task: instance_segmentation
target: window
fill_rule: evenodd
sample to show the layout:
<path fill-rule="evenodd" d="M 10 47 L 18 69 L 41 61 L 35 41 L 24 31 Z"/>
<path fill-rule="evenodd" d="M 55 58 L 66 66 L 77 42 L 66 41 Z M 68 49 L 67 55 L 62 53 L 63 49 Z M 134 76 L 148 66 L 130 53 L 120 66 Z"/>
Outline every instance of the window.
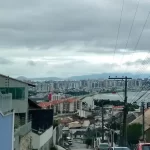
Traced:
<path fill-rule="evenodd" d="M 5 88 L 0 88 L 0 92 L 3 94 L 10 93 L 12 93 L 12 99 L 20 100 L 20 99 L 24 100 L 25 98 L 25 88 L 21 87 L 13 87 L 7 88 L 9 87 Z"/>
<path fill-rule="evenodd" d="M 142 145 L 142 150 L 150 150 L 150 145 Z"/>

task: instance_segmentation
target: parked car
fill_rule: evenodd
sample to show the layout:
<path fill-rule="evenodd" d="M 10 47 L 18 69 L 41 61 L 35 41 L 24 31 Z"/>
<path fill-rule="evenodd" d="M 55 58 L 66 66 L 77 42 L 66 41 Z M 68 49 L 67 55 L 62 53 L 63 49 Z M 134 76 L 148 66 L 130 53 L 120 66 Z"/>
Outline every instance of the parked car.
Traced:
<path fill-rule="evenodd" d="M 131 150 L 127 147 L 112 147 L 111 150 Z"/>
<path fill-rule="evenodd" d="M 141 143 L 137 144 L 137 145 L 135 149 L 136 150 L 150 150 L 150 143 Z"/>
<path fill-rule="evenodd" d="M 72 141 L 71 137 L 68 137 L 66 138 L 69 145 L 72 145 Z"/>
<path fill-rule="evenodd" d="M 109 144 L 107 143 L 100 143 L 99 148 L 101 150 L 108 150 L 109 148 Z"/>

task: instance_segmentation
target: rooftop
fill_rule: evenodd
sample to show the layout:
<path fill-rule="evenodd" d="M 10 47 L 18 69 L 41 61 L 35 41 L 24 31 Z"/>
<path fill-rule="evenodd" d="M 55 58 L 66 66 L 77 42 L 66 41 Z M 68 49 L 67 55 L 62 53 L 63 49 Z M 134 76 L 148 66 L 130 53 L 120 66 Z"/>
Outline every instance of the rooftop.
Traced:
<path fill-rule="evenodd" d="M 26 84 L 30 86 L 35 87 L 35 85 L 34 84 L 25 82 L 11 77 L 1 74 L 0 75 L 2 77 L 4 77 L 12 80 Z"/>
<path fill-rule="evenodd" d="M 148 110 L 145 110 L 145 131 L 149 129 L 150 127 L 150 109 L 146 109 Z M 142 120 L 143 116 L 141 114 L 140 116 L 131 122 L 130 124 L 137 123 L 143 124 L 142 123 L 143 118 Z"/>

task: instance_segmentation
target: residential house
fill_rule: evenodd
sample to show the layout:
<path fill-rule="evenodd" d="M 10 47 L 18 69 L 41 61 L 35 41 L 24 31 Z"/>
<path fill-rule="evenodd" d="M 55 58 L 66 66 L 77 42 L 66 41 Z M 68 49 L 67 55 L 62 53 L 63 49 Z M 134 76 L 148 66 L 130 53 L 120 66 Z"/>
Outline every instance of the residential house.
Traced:
<path fill-rule="evenodd" d="M 32 148 L 35 150 L 49 150 L 53 143 L 53 114 L 53 110 L 51 109 L 30 109 L 29 112 L 29 119 L 32 120 L 32 131 L 30 135 L 31 135 L 32 139 Z"/>
<path fill-rule="evenodd" d="M 23 124 L 28 122 L 28 91 L 29 86 L 33 86 L 34 88 L 34 85 L 12 78 L 11 77 L 0 74 L 0 92 L 3 94 L 11 93 L 12 95 L 12 109 L 16 110 L 15 111 L 15 124 L 19 125 L 20 124 L 18 123 Z"/>
<path fill-rule="evenodd" d="M 150 109 L 146 109 L 148 110 L 145 110 L 145 119 L 144 117 L 145 121 L 145 128 L 144 126 L 145 130 L 145 136 L 146 142 L 150 142 Z M 138 123 L 142 124 L 143 118 L 143 116 L 141 115 L 138 117 L 129 124 Z"/>
<path fill-rule="evenodd" d="M 30 134 L 29 134 L 31 131 L 31 122 L 28 122 L 28 90 L 29 86 L 33 86 L 34 88 L 34 85 L 16 79 L 0 74 L 0 92 L 3 94 L 7 94 L 11 93 L 12 97 L 12 108 L 14 111 L 15 112 L 14 125 L 15 132 L 14 133 L 14 149 L 17 150 L 25 150 L 30 148 L 31 146 L 31 141 Z M 10 107 L 11 103 L 6 106 Z M 4 109 L 4 104 L 3 107 Z"/>

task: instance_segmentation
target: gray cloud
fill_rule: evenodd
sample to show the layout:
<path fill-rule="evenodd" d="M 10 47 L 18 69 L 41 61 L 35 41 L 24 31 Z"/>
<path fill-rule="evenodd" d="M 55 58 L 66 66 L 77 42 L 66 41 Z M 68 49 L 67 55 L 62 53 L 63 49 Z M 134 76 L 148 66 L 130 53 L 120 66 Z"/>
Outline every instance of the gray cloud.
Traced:
<path fill-rule="evenodd" d="M 36 66 L 36 62 L 31 60 L 27 62 L 27 65 L 34 66 Z"/>
<path fill-rule="evenodd" d="M 136 65 L 134 66 L 142 65 L 146 65 L 150 64 L 150 57 L 148 57 L 144 59 L 139 59 L 135 61 L 131 62 L 124 63 L 126 64 L 124 65 L 131 66 Z"/>
<path fill-rule="evenodd" d="M 14 63 L 10 60 L 3 58 L 0 57 L 0 65 L 6 65 Z"/>
<path fill-rule="evenodd" d="M 78 1 L 70 0 L 56 0 L 45 0 L 44 2 L 40 0 L 28 0 L 25 2 L 18 2 L 18 0 L 14 0 L 13 3 L 8 3 L 1 0 L 0 3 L 0 15 L 1 19 L 0 26 L 0 45 L 10 47 L 26 47 L 32 49 L 36 48 L 43 49 L 47 49 L 54 46 L 54 47 L 63 46 L 67 48 L 66 50 L 71 50 L 72 47 L 83 44 L 80 49 L 76 51 L 94 52 L 98 54 L 106 50 L 101 48 L 109 48 L 112 54 L 115 43 L 121 9 L 122 5 L 122 1 L 118 0 L 104 0 L 106 1 L 98 0 L 93 1 L 89 0 Z M 125 2 L 123 15 L 118 44 L 118 49 L 124 48 L 127 37 L 137 3 L 137 0 L 127 0 Z M 139 3 L 140 4 L 131 36 L 128 49 L 133 49 L 134 45 L 135 47 L 136 42 L 148 13 L 149 9 L 149 2 L 145 0 Z M 149 43 L 148 39 L 150 39 L 149 28 L 149 22 L 148 22 L 138 47 L 138 49 L 145 50 L 149 49 Z"/>
<path fill-rule="evenodd" d="M 50 75 L 54 76 L 75 75 L 95 73 L 121 71 L 119 66 L 115 64 L 104 63 L 102 58 L 104 57 L 110 61 L 113 56 L 122 5 L 122 0 L 54 0 L 28 0 L 21 2 L 17 0 L 13 0 L 12 2 L 4 1 L 0 0 L 0 57 L 0 64 L 11 64 L 13 59 L 15 63 L 11 65 L 5 65 L 6 67 L 2 69 L 3 73 L 18 76 L 24 74 L 28 76 L 35 76 L 36 73 L 39 76 Z M 117 49 L 116 50 L 116 55 L 114 59 L 115 62 L 120 61 L 119 58 L 122 53 L 126 55 L 123 62 L 126 62 L 129 52 L 133 52 L 139 36 L 141 32 L 149 11 L 150 2 L 147 0 L 140 1 L 139 7 L 129 42 L 125 53 L 123 50 L 125 46 L 135 11 L 138 0 L 125 0 L 124 8 Z M 137 51 L 149 51 L 150 27 L 150 17 L 149 19 L 137 47 Z M 125 65 L 129 65 L 128 69 L 131 73 L 135 67 L 134 65 L 142 64 L 142 59 L 134 62 L 130 62 L 123 64 L 122 69 Z M 92 57 L 91 62 L 83 61 L 88 59 L 85 56 Z M 135 60 L 139 58 L 135 52 L 134 59 Z M 39 66 L 42 67 L 42 73 L 39 69 Z M 98 58 L 102 60 L 97 60 Z"/>
<path fill-rule="evenodd" d="M 116 68 L 114 67 L 118 67 L 120 66 L 114 63 L 114 64 L 105 63 L 99 64 L 92 64 L 86 61 L 80 60 L 75 60 L 77 61 L 72 61 L 65 63 L 55 65 L 52 67 L 50 69 L 47 73 L 47 74 L 54 73 L 55 71 L 55 74 L 58 69 L 59 71 L 59 76 L 61 76 L 65 77 L 66 74 L 66 76 L 79 75 L 87 74 L 98 73 L 107 72 L 111 71 L 108 69 L 112 67 Z"/>

